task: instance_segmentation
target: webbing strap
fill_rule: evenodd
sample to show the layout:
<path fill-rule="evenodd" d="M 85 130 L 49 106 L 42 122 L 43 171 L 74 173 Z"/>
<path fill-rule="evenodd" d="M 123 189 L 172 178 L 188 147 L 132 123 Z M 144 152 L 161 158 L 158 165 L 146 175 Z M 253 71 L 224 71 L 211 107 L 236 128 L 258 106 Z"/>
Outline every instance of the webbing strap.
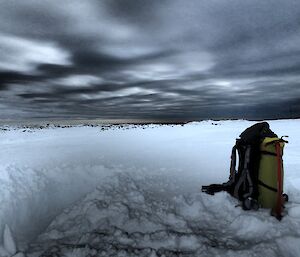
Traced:
<path fill-rule="evenodd" d="M 263 151 L 262 149 L 261 154 L 262 154 L 275 156 L 276 158 L 277 154 L 272 152 L 267 151 Z"/>
<path fill-rule="evenodd" d="M 258 184 L 274 192 L 275 192 L 279 191 L 277 189 L 270 186 L 266 184 L 260 180 L 258 180 Z"/>
<path fill-rule="evenodd" d="M 249 173 L 249 170 L 247 170 L 246 173 L 246 178 L 248 181 L 249 188 L 249 192 L 243 195 L 244 198 L 246 198 L 252 195 L 253 193 L 253 183 L 251 177 Z"/>

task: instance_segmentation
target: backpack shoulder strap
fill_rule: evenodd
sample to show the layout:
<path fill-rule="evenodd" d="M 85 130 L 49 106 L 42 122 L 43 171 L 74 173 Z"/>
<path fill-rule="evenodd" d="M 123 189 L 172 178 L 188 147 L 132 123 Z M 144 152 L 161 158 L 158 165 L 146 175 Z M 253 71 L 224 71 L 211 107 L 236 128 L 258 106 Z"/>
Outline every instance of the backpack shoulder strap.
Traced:
<path fill-rule="evenodd" d="M 230 193 L 232 193 L 232 189 L 235 183 L 236 179 L 236 172 L 237 174 L 236 167 L 236 160 L 237 144 L 235 144 L 232 149 L 231 157 L 230 176 L 228 181 L 224 183 L 220 184 L 213 184 L 206 186 L 202 186 L 202 192 L 204 192 L 208 194 L 213 195 L 218 192 L 222 191 L 226 191 Z"/>
<path fill-rule="evenodd" d="M 250 159 L 251 145 L 247 145 L 245 146 L 245 150 L 243 166 L 241 173 L 238 180 L 235 185 L 233 195 L 235 198 L 239 199 L 242 197 L 244 199 L 252 195 L 253 191 L 253 182 L 250 175 L 249 168 Z M 244 188 L 243 193 L 245 193 L 241 196 L 239 194 L 241 186 L 245 187 Z M 245 186 L 246 184 L 248 185 L 246 193 L 245 190 L 246 190 Z"/>

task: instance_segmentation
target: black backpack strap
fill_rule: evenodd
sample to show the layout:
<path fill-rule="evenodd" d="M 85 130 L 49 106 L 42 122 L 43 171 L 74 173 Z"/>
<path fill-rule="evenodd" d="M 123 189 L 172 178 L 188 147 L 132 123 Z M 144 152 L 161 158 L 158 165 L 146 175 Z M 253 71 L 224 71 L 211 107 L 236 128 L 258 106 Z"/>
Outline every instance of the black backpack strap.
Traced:
<path fill-rule="evenodd" d="M 235 180 L 235 176 L 237 171 L 236 170 L 236 158 L 237 144 L 233 146 L 231 154 L 231 158 L 230 171 L 230 177 L 229 179 L 234 181 Z"/>
<path fill-rule="evenodd" d="M 218 192 L 222 191 L 226 191 L 224 185 L 222 184 L 213 184 L 206 186 L 202 186 L 202 192 L 204 192 L 208 194 L 213 195 Z"/>
<path fill-rule="evenodd" d="M 222 191 L 226 191 L 227 192 L 232 193 L 232 189 L 234 185 L 236 178 L 236 155 L 237 145 L 234 145 L 232 149 L 231 157 L 230 176 L 228 181 L 224 183 L 220 184 L 213 184 L 206 186 L 202 186 L 202 192 L 204 192 L 208 194 L 213 195 L 218 192 Z"/>

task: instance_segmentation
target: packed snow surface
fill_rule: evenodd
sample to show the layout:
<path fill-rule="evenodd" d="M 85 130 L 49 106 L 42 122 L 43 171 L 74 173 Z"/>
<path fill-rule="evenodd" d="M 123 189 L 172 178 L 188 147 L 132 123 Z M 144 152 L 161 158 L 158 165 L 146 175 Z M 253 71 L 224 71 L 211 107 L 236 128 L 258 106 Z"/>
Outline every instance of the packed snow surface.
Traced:
<path fill-rule="evenodd" d="M 272 130 L 280 136 L 289 135 L 289 143 L 285 146 L 284 157 L 285 177 L 284 188 L 290 199 L 285 210 L 285 216 L 281 222 L 270 216 L 269 210 L 243 211 L 236 200 L 223 191 L 212 196 L 201 193 L 201 186 L 213 183 L 220 183 L 228 180 L 231 149 L 240 133 L 255 122 L 247 121 L 207 121 L 190 123 L 183 126 L 179 125 L 109 126 L 91 126 L 26 128 L 1 126 L 0 134 L 0 256 L 180 256 L 300 256 L 300 156 L 298 151 L 300 144 L 300 120 L 269 121 Z"/>

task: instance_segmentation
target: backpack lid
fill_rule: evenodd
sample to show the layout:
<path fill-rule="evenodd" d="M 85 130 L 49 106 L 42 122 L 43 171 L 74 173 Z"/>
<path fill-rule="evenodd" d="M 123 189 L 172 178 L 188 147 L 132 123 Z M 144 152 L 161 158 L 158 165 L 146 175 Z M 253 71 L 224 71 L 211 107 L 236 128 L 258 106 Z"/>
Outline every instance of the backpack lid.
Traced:
<path fill-rule="evenodd" d="M 266 122 L 259 122 L 261 123 L 257 123 L 248 128 L 240 134 L 240 137 L 243 142 L 248 144 L 252 144 L 259 143 L 266 137 L 277 137 L 277 136 L 270 128 L 269 124 Z"/>

